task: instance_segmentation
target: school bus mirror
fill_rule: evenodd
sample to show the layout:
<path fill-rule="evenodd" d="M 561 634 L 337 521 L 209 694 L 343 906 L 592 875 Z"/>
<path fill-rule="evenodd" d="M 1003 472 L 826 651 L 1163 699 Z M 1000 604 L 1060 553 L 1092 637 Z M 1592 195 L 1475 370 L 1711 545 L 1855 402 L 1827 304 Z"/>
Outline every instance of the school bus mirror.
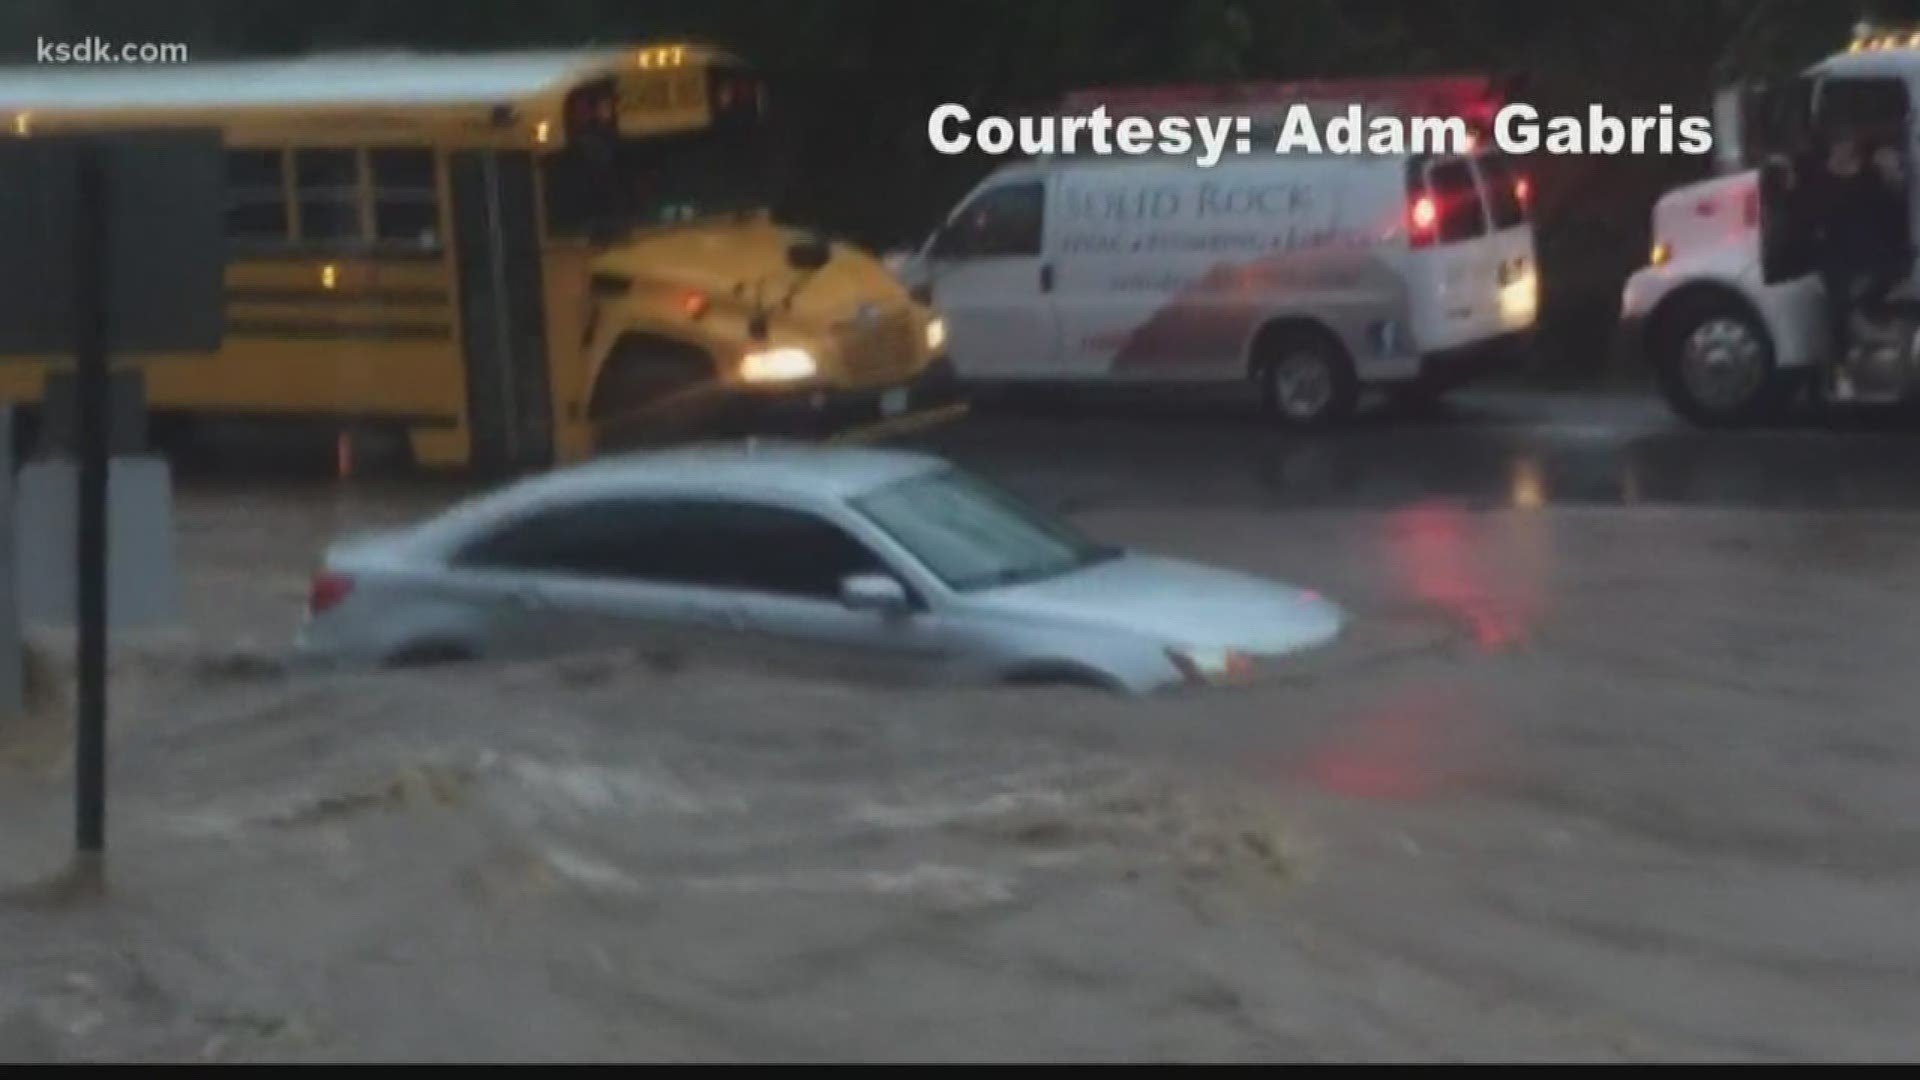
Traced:
<path fill-rule="evenodd" d="M 828 264 L 832 257 L 831 244 L 822 238 L 810 237 L 796 242 L 787 247 L 786 258 L 791 268 L 800 271 L 816 271 Z"/>
<path fill-rule="evenodd" d="M 0 355 L 63 355 L 73 352 L 76 322 L 84 308 L 76 294 L 79 245 L 86 236 L 83 222 L 99 226 L 100 312 L 106 350 L 113 355 L 212 351 L 224 335 L 225 199 L 224 158 L 217 130 L 167 130 L 19 138 L 0 141 L 0 235 L 8 238 L 0 247 Z M 83 206 L 82 171 L 98 176 L 97 206 Z"/>

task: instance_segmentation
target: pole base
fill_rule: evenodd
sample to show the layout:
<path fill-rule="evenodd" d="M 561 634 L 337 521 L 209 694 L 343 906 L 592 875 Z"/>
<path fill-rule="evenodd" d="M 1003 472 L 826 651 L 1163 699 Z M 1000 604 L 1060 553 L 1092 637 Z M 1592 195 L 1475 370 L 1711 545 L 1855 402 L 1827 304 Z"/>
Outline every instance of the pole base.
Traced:
<path fill-rule="evenodd" d="M 0 894 L 0 901 L 31 910 L 61 910 L 83 905 L 102 899 L 106 892 L 105 859 L 101 853 L 77 853 L 65 869 L 43 880 Z"/>

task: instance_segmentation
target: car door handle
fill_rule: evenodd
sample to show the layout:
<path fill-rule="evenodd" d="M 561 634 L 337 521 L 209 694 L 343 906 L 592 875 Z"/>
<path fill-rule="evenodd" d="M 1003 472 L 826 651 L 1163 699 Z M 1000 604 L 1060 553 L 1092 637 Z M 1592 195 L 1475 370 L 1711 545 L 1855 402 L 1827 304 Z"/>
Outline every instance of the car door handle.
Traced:
<path fill-rule="evenodd" d="M 1054 285 L 1054 270 L 1050 263 L 1041 265 L 1039 269 L 1039 276 L 1040 288 L 1042 292 L 1052 292 Z"/>

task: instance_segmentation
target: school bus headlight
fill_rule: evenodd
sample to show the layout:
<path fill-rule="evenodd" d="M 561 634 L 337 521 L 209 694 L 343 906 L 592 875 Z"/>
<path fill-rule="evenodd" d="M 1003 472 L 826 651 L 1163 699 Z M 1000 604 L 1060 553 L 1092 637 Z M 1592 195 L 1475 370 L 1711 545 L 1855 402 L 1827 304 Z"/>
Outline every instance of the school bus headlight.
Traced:
<path fill-rule="evenodd" d="M 799 347 L 780 347 L 746 354 L 741 360 L 739 374 L 742 380 L 749 383 L 779 383 L 799 381 L 815 377 L 819 368 L 811 352 Z"/>
<path fill-rule="evenodd" d="M 947 340 L 947 330 L 944 319 L 936 317 L 930 320 L 925 326 L 925 342 L 928 352 L 938 352 L 944 348 Z"/>

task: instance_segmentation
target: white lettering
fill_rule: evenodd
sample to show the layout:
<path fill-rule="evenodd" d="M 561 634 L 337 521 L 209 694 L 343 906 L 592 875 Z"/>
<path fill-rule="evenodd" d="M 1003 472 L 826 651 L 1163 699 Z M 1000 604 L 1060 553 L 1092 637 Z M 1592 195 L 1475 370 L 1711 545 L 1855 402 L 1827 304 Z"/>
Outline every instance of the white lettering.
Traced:
<path fill-rule="evenodd" d="M 1710 153 L 1715 145 L 1709 120 L 1704 117 L 1688 117 L 1679 121 L 1680 152 L 1697 155 Z"/>
<path fill-rule="evenodd" d="M 1471 151 L 1471 139 L 1464 119 L 1459 117 L 1416 117 L 1412 123 L 1413 130 L 1412 149 L 1414 153 L 1424 153 L 1460 155 Z"/>
<path fill-rule="evenodd" d="M 1406 153 L 1405 126 L 1392 117 L 1374 117 L 1369 124 L 1368 148 L 1370 153 L 1386 155 L 1397 155 Z"/>
<path fill-rule="evenodd" d="M 991 154 L 1004 154 L 1015 142 L 1015 132 L 1012 124 L 1004 118 L 995 116 L 983 119 L 976 128 L 974 137 L 980 149 Z"/>
<path fill-rule="evenodd" d="M 1361 152 L 1362 140 L 1362 113 L 1359 105 L 1351 104 L 1342 115 L 1331 120 L 1327 127 L 1327 148 L 1335 154 L 1352 154 Z"/>
<path fill-rule="evenodd" d="M 1285 154 L 1300 151 L 1313 154 L 1322 153 L 1323 147 L 1308 106 L 1296 104 L 1289 109 L 1275 148 L 1277 153 Z"/>
<path fill-rule="evenodd" d="M 1117 125 L 1117 144 L 1121 153 L 1129 155 L 1140 155 L 1148 152 L 1154 147 L 1154 123 L 1146 118 L 1134 116 L 1123 118 Z"/>
<path fill-rule="evenodd" d="M 1055 125 L 1047 118 L 1020 117 L 1018 121 L 1019 141 L 1022 152 L 1029 155 L 1038 155 L 1054 153 Z"/>
<path fill-rule="evenodd" d="M 971 144 L 970 138 L 963 134 L 950 136 L 945 132 L 948 123 L 965 123 L 971 116 L 970 111 L 959 104 L 950 103 L 939 106 L 931 112 L 928 124 L 928 134 L 931 144 L 936 151 L 944 155 L 955 155 L 965 152 Z"/>
<path fill-rule="evenodd" d="M 1113 148 L 1110 139 L 1113 123 L 1104 106 L 1094 108 L 1090 118 L 1094 153 L 1103 155 L 1112 154 Z"/>
<path fill-rule="evenodd" d="M 1540 141 L 1538 129 L 1538 111 L 1531 106 L 1523 103 L 1505 105 L 1496 115 L 1494 127 L 1496 145 L 1506 154 L 1524 154 L 1531 153 L 1538 149 Z M 1515 132 L 1516 121 L 1523 125 Z"/>
<path fill-rule="evenodd" d="M 1190 121 L 1184 117 L 1169 117 L 1161 119 L 1160 128 L 1161 152 L 1170 155 L 1184 155 L 1191 152 L 1192 138 L 1190 131 Z"/>
<path fill-rule="evenodd" d="M 1215 166 L 1224 154 L 1233 126 L 1232 117 L 1200 117 L 1195 121 L 1198 125 L 1202 151 L 1197 163 L 1203 169 Z"/>
<path fill-rule="evenodd" d="M 1590 140 L 1587 151 L 1604 154 L 1618 154 L 1627 144 L 1626 125 L 1619 119 L 1606 114 L 1602 106 L 1596 103 L 1588 106 Z"/>
<path fill-rule="evenodd" d="M 1577 154 L 1583 152 L 1582 129 L 1577 119 L 1565 116 L 1556 116 L 1547 121 L 1546 151 L 1553 154 Z"/>

